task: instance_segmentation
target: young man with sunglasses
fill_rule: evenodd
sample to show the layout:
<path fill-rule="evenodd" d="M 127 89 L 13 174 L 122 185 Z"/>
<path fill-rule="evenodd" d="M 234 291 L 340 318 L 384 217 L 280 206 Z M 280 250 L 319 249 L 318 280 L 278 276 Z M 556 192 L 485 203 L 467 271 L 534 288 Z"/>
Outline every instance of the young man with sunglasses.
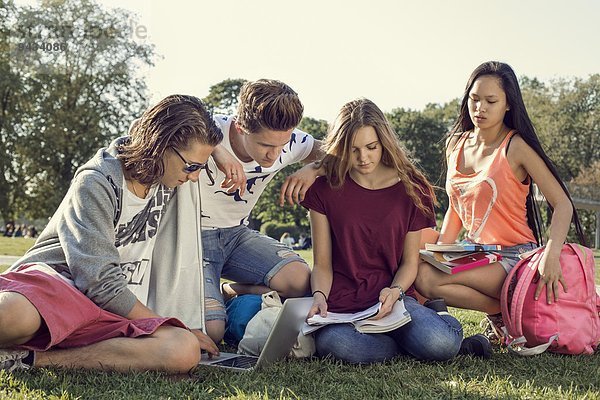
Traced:
<path fill-rule="evenodd" d="M 233 155 L 234 161 L 222 172 L 209 158 L 209 169 L 215 176 L 208 175 L 200 177 L 202 204 L 202 233 L 206 302 L 206 325 L 209 336 L 218 344 L 224 333 L 226 316 L 223 295 L 230 295 L 251 293 L 260 294 L 270 290 L 276 290 L 284 297 L 296 297 L 305 295 L 309 289 L 310 270 L 305 261 L 288 247 L 247 227 L 249 215 L 261 194 L 276 173 L 288 165 L 298 162 L 308 163 L 321 158 L 320 143 L 309 134 L 297 129 L 303 115 L 303 107 L 296 92 L 284 83 L 274 80 L 261 79 L 253 82 L 247 82 L 241 89 L 237 116 L 214 115 L 215 120 L 224 134 L 224 139 L 217 151 L 226 150 Z M 291 193 L 303 193 L 317 176 L 309 172 L 307 180 L 295 179 L 293 186 L 288 182 L 287 186 Z M 224 294 L 219 280 L 223 277 L 236 283 L 223 285 Z M 222 180 L 220 187 L 213 184 Z"/>
<path fill-rule="evenodd" d="M 187 181 L 197 182 L 209 156 L 223 136 L 200 100 L 191 96 L 174 95 L 166 98 L 145 112 L 130 130 L 130 136 L 118 139 L 107 148 L 100 149 L 92 159 L 77 170 L 68 193 L 33 247 L 7 271 L 0 275 L 0 369 L 13 370 L 19 368 L 54 366 L 125 371 L 159 370 L 171 373 L 183 373 L 196 366 L 202 349 L 211 354 L 219 354 L 216 346 L 201 329 L 203 296 L 197 289 L 201 284 L 199 237 L 198 186 Z"/>

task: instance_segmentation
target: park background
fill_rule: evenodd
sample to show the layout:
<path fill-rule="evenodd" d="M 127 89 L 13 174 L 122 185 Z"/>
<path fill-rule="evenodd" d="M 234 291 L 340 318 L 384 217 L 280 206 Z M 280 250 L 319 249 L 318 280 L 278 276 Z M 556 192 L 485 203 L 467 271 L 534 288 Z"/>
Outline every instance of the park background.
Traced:
<path fill-rule="evenodd" d="M 492 59 L 510 63 L 519 77 L 526 103 L 544 147 L 575 195 L 591 203 L 580 212 L 589 240 L 593 243 L 600 182 L 600 54 L 598 50 L 600 2 L 591 0 L 470 3 L 466 1 L 315 1 L 169 1 L 0 1 L 0 207 L 0 220 L 44 224 L 66 192 L 74 171 L 98 149 L 122 134 L 147 106 L 172 93 L 192 94 L 204 99 L 217 112 L 233 112 L 240 85 L 245 80 L 272 78 L 285 81 L 297 91 L 306 108 L 301 128 L 321 138 L 341 105 L 358 96 L 374 100 L 386 113 L 401 140 L 432 182 L 443 187 L 443 138 L 454 120 L 467 77 L 479 63 Z M 443 364 L 416 363 L 406 359 L 371 367 L 354 367 L 332 362 L 290 362 L 250 375 L 200 370 L 178 382 L 157 374 L 122 375 L 46 370 L 8 375 L 0 371 L 0 396 L 8 398 L 98 398 L 107 397 L 150 398 L 374 398 L 426 397 L 503 398 L 599 398 L 599 358 L 547 356 L 522 361 L 502 351 L 489 362 L 462 358 Z M 253 212 L 252 226 L 264 230 L 271 226 L 275 237 L 284 229 L 309 229 L 303 208 L 275 205 L 281 173 Z M 479 331 L 480 314 L 455 310 L 469 335 Z M 8 254 L 17 255 L 31 244 L 25 239 L 7 239 Z M 441 216 L 448 204 L 442 191 L 438 191 Z"/>

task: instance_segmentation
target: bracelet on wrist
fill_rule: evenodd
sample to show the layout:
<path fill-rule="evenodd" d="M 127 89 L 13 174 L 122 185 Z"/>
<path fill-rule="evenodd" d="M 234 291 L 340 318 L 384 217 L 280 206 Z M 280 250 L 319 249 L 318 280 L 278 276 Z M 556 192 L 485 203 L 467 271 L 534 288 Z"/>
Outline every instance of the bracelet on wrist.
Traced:
<path fill-rule="evenodd" d="M 323 291 L 319 290 L 316 290 L 312 292 L 312 294 L 313 298 L 315 294 L 318 293 L 322 294 L 325 300 L 327 301 L 327 296 Z"/>
<path fill-rule="evenodd" d="M 399 300 L 400 300 L 404 299 L 405 295 L 405 293 L 402 287 L 403 286 L 397 285 L 392 285 L 391 284 L 390 289 L 394 289 L 395 288 L 399 289 L 400 293 Z"/>

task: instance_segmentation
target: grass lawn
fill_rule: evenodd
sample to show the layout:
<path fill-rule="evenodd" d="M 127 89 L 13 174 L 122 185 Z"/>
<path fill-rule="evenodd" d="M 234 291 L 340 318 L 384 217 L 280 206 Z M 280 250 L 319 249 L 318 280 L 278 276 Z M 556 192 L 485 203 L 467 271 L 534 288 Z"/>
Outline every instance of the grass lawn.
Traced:
<path fill-rule="evenodd" d="M 0 237 L 0 256 L 20 256 L 24 254 L 35 243 L 35 239 L 29 238 L 22 238 Z M 0 261 L 0 272 L 4 271 L 4 270 L 10 266 L 10 264 L 4 264 Z"/>
<path fill-rule="evenodd" d="M 22 238 L 0 237 L 0 255 L 13 256 L 21 256 L 35 243 L 35 239 L 29 238 Z"/>
<path fill-rule="evenodd" d="M 600 399 L 600 355 L 575 357 L 552 355 L 542 355 L 531 358 L 521 358 L 509 354 L 504 350 L 497 350 L 491 360 L 485 361 L 460 356 L 450 362 L 438 363 L 421 363 L 402 357 L 383 364 L 370 366 L 350 366 L 328 360 L 300 360 L 282 361 L 262 371 L 246 373 L 227 372 L 211 368 L 199 367 L 189 375 L 172 377 L 156 373 L 128 374 L 42 369 L 15 372 L 10 374 L 0 370 L 0 398 L 5 399 L 181 399 L 262 399 L 428 399 L 451 398 L 477 399 L 488 398 L 515 399 L 553 399 L 557 398 L 576 399 Z M 477 312 L 458 310 L 451 311 L 463 323 L 465 336 L 480 332 L 479 322 L 483 316 Z M 299 252 L 308 259 L 312 259 L 311 251 Z M 0 240 L 0 254 L 4 254 L 5 241 Z M 596 264 L 600 264 L 600 252 L 596 251 Z"/>
<path fill-rule="evenodd" d="M 283 399 L 429 399 L 452 398 L 477 399 L 490 398 L 513 399 L 600 399 L 600 356 L 576 357 L 545 355 L 525 359 L 508 354 L 504 350 L 495 353 L 491 360 L 484 361 L 467 357 L 457 357 L 452 362 L 434 363 L 421 363 L 402 357 L 383 364 L 370 366 L 352 366 L 325 360 L 300 360 L 282 361 L 260 372 L 238 373 L 200 367 L 187 376 L 170 377 L 156 373 L 124 374 L 43 369 L 15 372 L 10 375 L 0 370 L 0 399 L 155 399 Z M 478 333 L 480 314 L 471 312 L 455 312 L 463 323 L 466 334 Z"/>

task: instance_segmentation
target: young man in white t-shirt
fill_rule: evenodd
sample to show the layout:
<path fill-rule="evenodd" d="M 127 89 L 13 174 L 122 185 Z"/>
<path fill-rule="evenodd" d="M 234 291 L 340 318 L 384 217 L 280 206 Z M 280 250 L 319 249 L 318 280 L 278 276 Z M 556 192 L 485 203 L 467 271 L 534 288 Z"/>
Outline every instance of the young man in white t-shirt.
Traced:
<path fill-rule="evenodd" d="M 305 295 L 309 289 L 310 270 L 305 261 L 288 247 L 276 240 L 247 228 L 249 214 L 269 181 L 285 166 L 301 161 L 307 163 L 317 160 L 321 156 L 320 145 L 311 135 L 295 128 L 302 119 L 303 107 L 296 92 L 282 82 L 264 79 L 246 83 L 241 90 L 237 116 L 215 115 L 214 119 L 225 135 L 220 150 L 228 150 L 234 158 L 222 173 L 210 159 L 208 167 L 213 176 L 201 176 L 202 218 L 202 237 L 204 264 L 207 332 L 217 344 L 224 335 L 226 314 L 220 283 L 221 277 L 237 282 L 228 286 L 228 290 L 238 294 L 247 293 L 259 294 L 271 290 L 276 290 L 284 297 L 296 297 Z M 311 183 L 311 179 L 303 182 L 296 179 L 286 182 L 286 189 L 293 195 L 304 192 Z M 224 185 L 214 185 L 222 180 Z M 227 190 L 228 184 L 234 185 Z"/>

